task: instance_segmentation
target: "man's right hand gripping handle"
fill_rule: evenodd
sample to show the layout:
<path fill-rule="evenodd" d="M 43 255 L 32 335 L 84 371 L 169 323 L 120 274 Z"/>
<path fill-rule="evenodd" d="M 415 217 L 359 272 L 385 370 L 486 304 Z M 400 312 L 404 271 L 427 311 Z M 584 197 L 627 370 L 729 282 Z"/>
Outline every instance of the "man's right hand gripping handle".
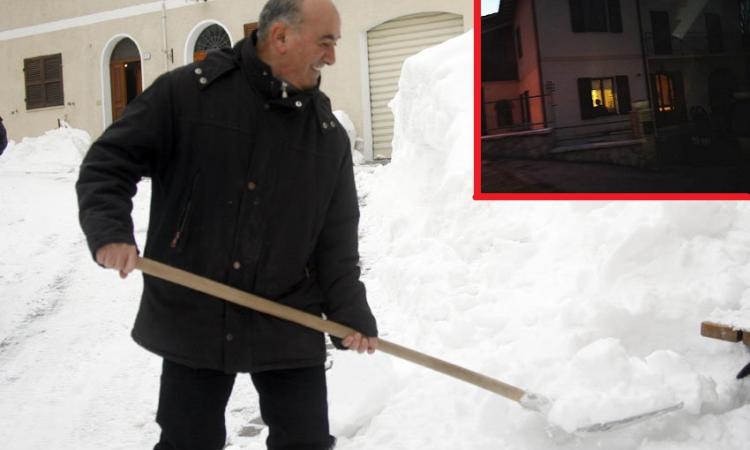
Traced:
<path fill-rule="evenodd" d="M 138 253 L 135 245 L 122 243 L 111 243 L 99 248 L 96 252 L 96 261 L 102 266 L 109 269 L 113 269 L 119 271 L 121 278 L 125 278 L 135 269 Z"/>

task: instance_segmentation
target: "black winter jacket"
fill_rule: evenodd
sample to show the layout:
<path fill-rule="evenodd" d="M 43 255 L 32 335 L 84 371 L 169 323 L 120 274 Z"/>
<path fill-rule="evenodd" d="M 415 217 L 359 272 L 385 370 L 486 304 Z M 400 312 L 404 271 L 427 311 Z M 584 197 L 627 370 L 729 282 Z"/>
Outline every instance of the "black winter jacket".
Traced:
<path fill-rule="evenodd" d="M 256 56 L 253 40 L 245 39 L 231 49 L 210 53 L 205 59 L 163 75 L 128 106 L 122 118 L 109 127 L 91 147 L 82 164 L 77 185 L 81 224 L 92 252 L 108 243 L 134 243 L 131 200 L 141 177 L 151 176 L 152 186 L 150 217 L 145 256 L 350 326 L 369 336 L 377 336 L 376 324 L 366 300 L 365 287 L 359 280 L 358 227 L 359 214 L 348 137 L 331 112 L 329 99 L 317 89 L 290 93 L 283 99 L 280 83 Z M 236 372 L 251 372 L 318 365 L 326 360 L 323 334 L 144 275 L 143 295 L 132 334 L 136 342 L 160 356 L 189 366 Z"/>

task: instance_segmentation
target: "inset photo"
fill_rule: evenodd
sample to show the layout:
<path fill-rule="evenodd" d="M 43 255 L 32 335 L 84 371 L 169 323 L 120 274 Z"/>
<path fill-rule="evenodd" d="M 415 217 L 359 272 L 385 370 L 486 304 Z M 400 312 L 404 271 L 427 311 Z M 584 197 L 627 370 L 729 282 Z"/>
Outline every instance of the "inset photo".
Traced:
<path fill-rule="evenodd" d="M 476 198 L 491 198 L 493 194 L 589 194 L 688 194 L 716 194 L 712 198 L 749 198 L 750 186 L 750 0 L 631 1 L 613 0 L 483 0 L 481 23 L 481 88 L 477 94 L 481 119 L 481 137 L 476 154 Z"/>

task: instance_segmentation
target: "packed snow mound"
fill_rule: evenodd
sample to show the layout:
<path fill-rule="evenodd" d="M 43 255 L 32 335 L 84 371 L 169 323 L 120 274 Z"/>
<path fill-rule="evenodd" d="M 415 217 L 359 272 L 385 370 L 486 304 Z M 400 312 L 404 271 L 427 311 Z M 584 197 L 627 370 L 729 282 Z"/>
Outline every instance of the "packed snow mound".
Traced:
<path fill-rule="evenodd" d="M 577 444 L 577 448 L 674 448 L 685 439 L 677 424 L 689 424 L 700 436 L 714 435 L 728 448 L 746 448 L 745 433 L 728 433 L 722 420 L 750 419 L 750 398 L 733 376 L 748 360 L 745 349 L 700 337 L 699 323 L 719 311 L 739 312 L 750 305 L 750 206 L 744 202 L 477 202 L 472 200 L 472 41 L 471 32 L 407 59 L 393 107 L 395 118 L 393 159 L 390 165 L 357 175 L 359 186 L 367 186 L 362 221 L 362 252 L 367 288 L 384 336 L 553 399 L 548 419 L 553 426 L 569 431 L 593 423 L 612 420 L 683 402 L 684 410 L 639 425 L 625 433 Z M 503 398 L 413 369 L 402 377 L 414 380 L 388 400 L 388 415 L 399 417 L 401 429 L 419 429 L 431 421 L 469 426 L 478 438 L 471 442 L 439 432 L 411 443 L 411 448 L 523 448 L 527 450 L 550 448 L 551 442 L 541 439 L 548 424 Z M 347 448 L 377 448 L 367 442 L 383 442 L 392 431 L 374 424 Z M 707 413 L 722 419 L 709 421 Z"/>
<path fill-rule="evenodd" d="M 437 184 L 433 188 L 448 182 L 450 177 L 458 177 L 461 184 L 471 182 L 472 152 L 467 143 L 473 142 L 473 30 L 433 47 L 429 48 L 407 59 L 403 66 L 397 94 L 390 104 L 394 117 L 394 129 L 392 165 Z"/>
<path fill-rule="evenodd" d="M 347 113 L 341 110 L 337 110 L 332 112 L 340 124 L 344 127 L 350 142 L 350 148 L 352 155 L 353 163 L 356 165 L 364 163 L 365 159 L 361 152 L 355 149 L 354 147 L 357 137 L 355 125 Z"/>
<path fill-rule="evenodd" d="M 91 137 L 86 131 L 73 128 L 63 121 L 60 128 L 47 131 L 44 135 L 32 138 L 25 138 L 19 143 L 12 143 L 6 150 L 0 158 L 0 165 L 5 170 L 28 172 L 64 173 L 77 171 L 87 150 L 91 144 Z"/>

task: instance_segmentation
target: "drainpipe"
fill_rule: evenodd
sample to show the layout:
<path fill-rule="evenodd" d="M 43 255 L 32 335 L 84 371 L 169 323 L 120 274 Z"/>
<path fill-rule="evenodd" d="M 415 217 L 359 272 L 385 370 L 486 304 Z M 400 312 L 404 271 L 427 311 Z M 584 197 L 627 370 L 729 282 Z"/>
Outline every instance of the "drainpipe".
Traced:
<path fill-rule="evenodd" d="M 538 23 L 538 19 L 536 7 L 536 1 L 532 0 L 531 3 L 535 38 L 537 49 L 537 62 L 539 74 L 540 99 L 542 104 L 543 119 L 545 128 L 549 127 L 547 116 L 547 103 L 545 95 L 543 72 L 541 58 L 541 47 L 539 38 Z"/>
<path fill-rule="evenodd" d="M 169 52 L 167 36 L 167 23 L 166 4 L 166 0 L 162 0 L 162 13 L 161 20 L 162 26 L 163 48 L 165 68 L 165 72 L 169 70 L 170 57 Z"/>
<path fill-rule="evenodd" d="M 653 128 L 653 134 L 655 138 L 658 136 L 658 130 L 656 126 L 656 122 L 655 111 L 656 107 L 655 102 L 655 92 L 652 92 L 652 88 L 650 68 L 646 51 L 646 46 L 645 37 L 642 20 L 642 13 L 641 0 L 636 0 L 636 6 L 640 38 L 641 50 L 643 65 L 644 75 L 643 77 L 646 84 L 646 92 L 649 103 L 650 114 Z"/>

